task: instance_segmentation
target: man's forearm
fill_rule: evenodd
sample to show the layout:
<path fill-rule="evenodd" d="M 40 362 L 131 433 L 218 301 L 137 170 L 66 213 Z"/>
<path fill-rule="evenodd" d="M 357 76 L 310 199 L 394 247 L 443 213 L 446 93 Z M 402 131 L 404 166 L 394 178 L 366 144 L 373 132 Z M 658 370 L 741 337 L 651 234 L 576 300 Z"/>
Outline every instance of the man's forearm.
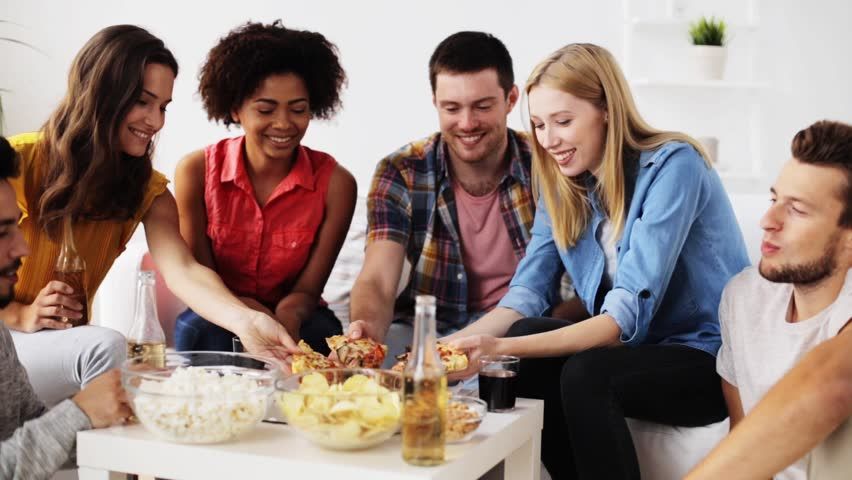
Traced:
<path fill-rule="evenodd" d="M 691 480 L 724 478 L 728 480 L 759 478 L 768 478 L 792 464 L 812 449 L 852 414 L 852 361 L 848 352 L 849 338 L 843 345 L 838 337 L 817 347 L 767 393 L 761 401 L 686 479 Z"/>
<path fill-rule="evenodd" d="M 92 428 L 88 418 L 71 400 L 66 400 L 41 416 L 26 422 L 15 430 L 12 436 L 0 442 L 0 478 L 6 479 L 35 480 L 51 478 L 69 459 L 74 459 L 76 432 Z"/>
<path fill-rule="evenodd" d="M 360 320 L 370 324 L 372 332 L 381 338 L 373 338 L 378 341 L 383 341 L 394 316 L 395 298 L 382 294 L 379 287 L 368 282 L 356 282 L 351 292 L 350 305 L 350 320 Z"/>

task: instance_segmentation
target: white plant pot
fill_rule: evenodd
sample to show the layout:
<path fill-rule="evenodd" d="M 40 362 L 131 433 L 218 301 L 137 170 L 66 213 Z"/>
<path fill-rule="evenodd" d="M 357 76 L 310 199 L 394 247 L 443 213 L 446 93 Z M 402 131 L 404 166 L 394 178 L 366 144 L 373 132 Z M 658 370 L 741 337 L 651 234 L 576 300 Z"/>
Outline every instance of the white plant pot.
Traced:
<path fill-rule="evenodd" d="M 727 52 L 724 46 L 693 45 L 691 48 L 691 64 L 693 77 L 698 80 L 721 80 L 724 74 Z"/>

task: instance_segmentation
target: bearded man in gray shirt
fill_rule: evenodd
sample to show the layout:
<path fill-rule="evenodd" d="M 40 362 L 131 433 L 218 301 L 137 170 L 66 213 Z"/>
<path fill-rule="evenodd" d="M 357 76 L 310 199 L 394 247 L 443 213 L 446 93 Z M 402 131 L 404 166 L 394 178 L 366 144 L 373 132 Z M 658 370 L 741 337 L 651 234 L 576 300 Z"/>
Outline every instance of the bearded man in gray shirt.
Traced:
<path fill-rule="evenodd" d="M 49 478 L 64 465 L 74 461 L 77 431 L 108 426 L 122 422 L 131 414 L 117 369 L 109 372 L 91 382 L 73 398 L 65 400 L 48 410 L 34 393 L 24 369 L 19 362 L 10 334 L 4 324 L 0 321 L 0 479 L 20 479 L 33 480 Z M 7 179 L 18 175 L 17 155 L 5 138 L 0 137 L 0 309 L 13 299 L 14 287 L 22 258 L 31 252 L 17 225 L 22 214 L 17 205 L 15 194 Z"/>

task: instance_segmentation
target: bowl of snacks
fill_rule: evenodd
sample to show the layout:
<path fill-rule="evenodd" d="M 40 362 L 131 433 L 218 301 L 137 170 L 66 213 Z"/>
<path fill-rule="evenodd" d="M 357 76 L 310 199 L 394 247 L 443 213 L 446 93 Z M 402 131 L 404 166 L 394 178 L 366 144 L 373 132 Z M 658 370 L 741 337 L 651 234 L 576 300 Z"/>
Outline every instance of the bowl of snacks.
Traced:
<path fill-rule="evenodd" d="M 179 443 L 213 443 L 227 441 L 251 430 L 264 418 L 280 370 L 275 364 L 261 357 L 239 353 L 215 352 L 179 352 L 153 356 L 139 356 L 128 359 L 122 367 L 122 383 L 127 392 L 135 416 L 143 426 L 155 435 L 166 440 Z"/>
<path fill-rule="evenodd" d="M 454 395 L 449 398 L 448 405 L 446 440 L 449 443 L 461 443 L 470 439 L 477 428 L 478 428 L 487 412 L 487 403 L 477 397 L 458 395 Z"/>
<path fill-rule="evenodd" d="M 288 423 L 313 442 L 330 449 L 351 450 L 368 448 L 383 442 L 392 436 L 399 428 L 401 412 L 400 397 L 403 385 L 402 376 L 395 372 L 385 370 L 354 368 L 335 368 L 297 374 L 278 381 L 276 400 Z"/>

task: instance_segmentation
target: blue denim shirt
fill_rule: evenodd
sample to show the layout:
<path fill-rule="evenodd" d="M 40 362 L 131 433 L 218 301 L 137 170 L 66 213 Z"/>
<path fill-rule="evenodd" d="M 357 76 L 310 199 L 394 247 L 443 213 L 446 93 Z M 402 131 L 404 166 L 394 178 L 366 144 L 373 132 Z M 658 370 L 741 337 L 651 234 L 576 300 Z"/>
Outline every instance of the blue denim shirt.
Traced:
<path fill-rule="evenodd" d="M 605 254 L 595 234 L 604 218 L 596 196 L 590 193 L 592 215 L 588 227 L 575 246 L 564 250 L 558 248 L 552 234 L 551 220 L 543 201 L 539 203 L 526 256 L 519 264 L 508 291 L 499 304 L 527 316 L 540 316 L 549 306 L 547 291 L 563 265 L 573 280 L 576 292 L 591 314 L 607 313 L 613 317 L 622 331 L 621 340 L 626 345 L 655 344 L 682 344 L 716 354 L 721 344 L 718 311 L 722 290 L 731 277 L 749 265 L 745 245 L 731 205 L 716 171 L 708 167 L 695 149 L 686 143 L 670 142 L 654 150 L 640 153 L 638 170 L 627 181 L 635 180 L 622 237 L 616 242 L 617 268 L 611 287 L 604 282 Z"/>

